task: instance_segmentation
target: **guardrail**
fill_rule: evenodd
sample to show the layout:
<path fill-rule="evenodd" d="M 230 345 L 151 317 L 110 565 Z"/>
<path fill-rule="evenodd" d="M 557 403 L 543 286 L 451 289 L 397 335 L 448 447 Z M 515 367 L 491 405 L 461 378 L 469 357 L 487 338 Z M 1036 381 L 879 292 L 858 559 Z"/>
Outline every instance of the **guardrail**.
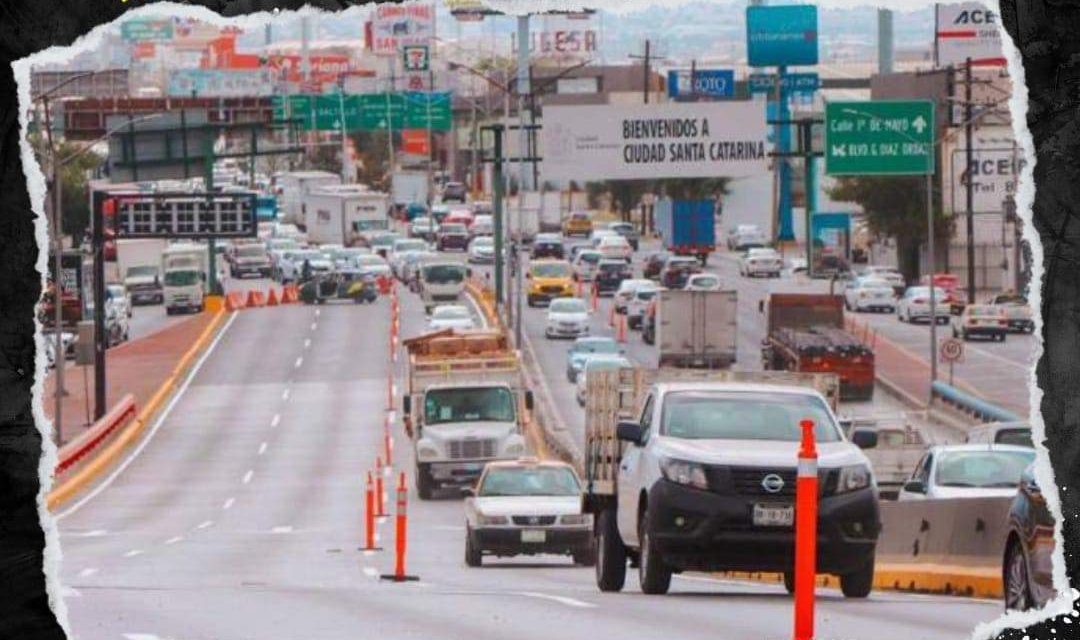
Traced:
<path fill-rule="evenodd" d="M 89 455 L 94 451 L 112 441 L 136 415 L 136 404 L 133 394 L 126 394 L 121 400 L 87 430 L 75 439 L 61 447 L 58 453 L 58 462 L 54 473 L 57 479 L 63 478 L 82 467 Z"/>
<path fill-rule="evenodd" d="M 931 386 L 931 393 L 934 398 L 939 399 L 945 404 L 983 422 L 1019 422 L 1024 420 L 1015 414 L 979 398 L 940 381 L 934 381 Z"/>

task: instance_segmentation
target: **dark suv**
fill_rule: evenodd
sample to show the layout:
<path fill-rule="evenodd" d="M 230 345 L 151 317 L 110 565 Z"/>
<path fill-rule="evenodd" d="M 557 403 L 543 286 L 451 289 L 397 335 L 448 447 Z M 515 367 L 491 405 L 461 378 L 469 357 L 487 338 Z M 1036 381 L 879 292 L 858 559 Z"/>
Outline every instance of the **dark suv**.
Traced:
<path fill-rule="evenodd" d="M 467 188 L 463 183 L 457 182 L 448 182 L 445 186 L 443 191 L 442 198 L 442 202 L 454 202 L 465 203 L 467 199 Z"/>
<path fill-rule="evenodd" d="M 464 251 L 467 250 L 470 238 L 468 230 L 464 224 L 456 223 L 448 223 L 440 226 L 436 236 L 437 251 L 445 251 L 452 248 Z"/>
<path fill-rule="evenodd" d="M 632 278 L 632 272 L 629 266 L 623 260 L 611 259 L 603 259 L 599 261 L 595 275 L 594 280 L 598 295 L 613 295 L 619 288 L 623 280 Z"/>
<path fill-rule="evenodd" d="M 535 237 L 532 247 L 531 254 L 532 259 L 550 258 L 555 259 L 565 259 L 565 247 L 561 238 L 552 234 L 540 234 Z"/>
<path fill-rule="evenodd" d="M 657 251 L 647 255 L 644 262 L 643 271 L 643 277 L 647 279 L 659 280 L 661 272 L 665 263 L 672 255 L 666 251 Z"/>
<path fill-rule="evenodd" d="M 702 272 L 700 263 L 697 259 L 692 257 L 672 256 L 666 262 L 661 272 L 660 277 L 661 285 L 669 289 L 680 289 L 684 288 L 690 275 Z"/>
<path fill-rule="evenodd" d="M 1017 494 L 1013 500 L 1008 518 L 1009 530 L 1003 557 L 1003 580 L 1006 610 L 1026 610 L 1041 607 L 1055 596 L 1052 577 L 1052 555 L 1055 544 L 1053 537 L 1054 521 L 1039 487 L 1034 478 L 1033 466 L 1029 466 L 1022 475 Z M 1070 571 L 1075 568 L 1075 562 L 1067 557 Z"/>

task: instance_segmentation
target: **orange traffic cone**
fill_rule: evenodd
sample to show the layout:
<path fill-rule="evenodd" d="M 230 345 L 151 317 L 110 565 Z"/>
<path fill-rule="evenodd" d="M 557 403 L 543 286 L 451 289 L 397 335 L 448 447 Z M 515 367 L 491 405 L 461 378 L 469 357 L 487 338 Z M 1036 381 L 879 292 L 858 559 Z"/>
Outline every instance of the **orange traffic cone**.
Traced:
<path fill-rule="evenodd" d="M 617 343 L 626 343 L 627 339 L 626 332 L 626 317 L 623 315 L 618 315 L 616 337 Z"/>
<path fill-rule="evenodd" d="M 278 306 L 279 302 L 275 287 L 271 287 L 267 296 L 266 302 L 266 306 Z"/>
<path fill-rule="evenodd" d="M 249 290 L 246 303 L 246 307 L 259 307 L 264 306 L 265 300 L 261 291 L 256 290 Z"/>
<path fill-rule="evenodd" d="M 244 308 L 244 300 L 242 294 L 239 292 L 230 292 L 226 297 L 226 311 L 236 311 Z"/>

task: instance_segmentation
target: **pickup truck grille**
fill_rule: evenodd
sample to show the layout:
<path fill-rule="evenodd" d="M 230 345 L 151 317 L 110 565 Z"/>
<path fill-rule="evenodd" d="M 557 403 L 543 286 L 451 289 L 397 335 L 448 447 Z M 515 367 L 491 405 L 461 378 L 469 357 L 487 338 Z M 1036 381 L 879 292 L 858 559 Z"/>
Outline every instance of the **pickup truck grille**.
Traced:
<path fill-rule="evenodd" d="M 734 493 L 745 496 L 774 498 L 779 497 L 794 498 L 796 490 L 797 478 L 795 469 L 743 467 L 729 467 L 713 466 L 706 469 L 707 477 L 710 490 L 719 493 Z M 826 496 L 835 494 L 838 485 L 839 471 L 835 469 L 819 471 L 819 495 Z M 783 481 L 783 487 L 779 492 L 773 493 L 765 491 L 762 480 L 769 474 L 777 474 Z"/>
<path fill-rule="evenodd" d="M 491 458 L 495 456 L 496 450 L 496 440 L 492 439 L 483 439 L 481 440 L 454 440 L 449 442 L 449 457 L 452 459 L 464 459 Z"/>
<path fill-rule="evenodd" d="M 520 526 L 549 526 L 554 524 L 556 520 L 556 516 L 552 515 L 542 515 L 538 516 L 513 516 L 511 517 L 513 524 Z"/>

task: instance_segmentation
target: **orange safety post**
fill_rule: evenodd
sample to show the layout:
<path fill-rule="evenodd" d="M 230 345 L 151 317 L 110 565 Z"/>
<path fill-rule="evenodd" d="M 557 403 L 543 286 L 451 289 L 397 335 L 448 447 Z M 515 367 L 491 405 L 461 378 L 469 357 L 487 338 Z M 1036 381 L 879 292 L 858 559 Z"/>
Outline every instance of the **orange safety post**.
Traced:
<path fill-rule="evenodd" d="M 385 511 L 383 478 L 384 474 L 383 469 L 382 458 L 378 456 L 376 460 L 375 479 L 375 499 L 376 511 L 375 515 L 379 517 L 383 517 L 387 515 Z"/>
<path fill-rule="evenodd" d="M 372 551 L 381 550 L 381 547 L 375 546 L 375 524 L 374 501 L 374 491 L 371 471 L 369 471 L 367 477 L 367 481 L 365 493 L 365 546 L 359 549 L 363 551 Z"/>
<path fill-rule="evenodd" d="M 616 324 L 615 316 L 616 316 L 614 303 L 609 307 L 608 321 L 608 325 L 610 328 L 614 328 Z"/>
<path fill-rule="evenodd" d="M 266 306 L 278 306 L 279 302 L 275 287 L 270 287 L 269 292 L 266 299 Z"/>
<path fill-rule="evenodd" d="M 618 343 L 626 343 L 627 339 L 626 330 L 626 315 L 617 315 L 617 325 L 616 338 Z"/>
<path fill-rule="evenodd" d="M 405 574 L 405 566 L 407 531 L 407 493 L 405 473 L 401 471 L 397 491 L 395 539 L 395 569 L 393 574 L 384 574 L 379 577 L 384 580 L 388 580 L 396 582 L 415 581 L 419 580 L 418 576 Z"/>
<path fill-rule="evenodd" d="M 389 411 L 393 410 L 394 405 L 393 388 L 393 376 L 390 372 L 387 379 L 388 383 L 387 388 L 387 401 L 386 410 Z"/>
<path fill-rule="evenodd" d="M 577 297 L 582 298 L 584 297 L 583 280 L 579 277 L 575 278 L 576 284 L 576 293 Z"/>
<path fill-rule="evenodd" d="M 812 640 L 814 635 L 814 609 L 816 570 L 816 550 L 818 495 L 817 455 L 814 434 L 814 422 L 808 419 L 800 420 L 802 436 L 798 457 L 795 516 L 795 556 L 794 595 L 795 612 L 794 627 L 794 640 Z"/>
<path fill-rule="evenodd" d="M 384 443 L 384 454 L 388 463 L 391 464 L 392 456 L 391 427 L 391 419 L 389 414 L 387 414 L 384 424 L 383 445 Z"/>
<path fill-rule="evenodd" d="M 261 291 L 251 289 L 248 293 L 246 304 L 247 307 L 259 307 L 264 306 L 265 300 Z"/>
<path fill-rule="evenodd" d="M 598 289 L 594 282 L 590 287 L 591 291 L 590 295 L 591 301 L 591 308 L 593 312 L 598 311 L 599 306 L 599 302 Z"/>

